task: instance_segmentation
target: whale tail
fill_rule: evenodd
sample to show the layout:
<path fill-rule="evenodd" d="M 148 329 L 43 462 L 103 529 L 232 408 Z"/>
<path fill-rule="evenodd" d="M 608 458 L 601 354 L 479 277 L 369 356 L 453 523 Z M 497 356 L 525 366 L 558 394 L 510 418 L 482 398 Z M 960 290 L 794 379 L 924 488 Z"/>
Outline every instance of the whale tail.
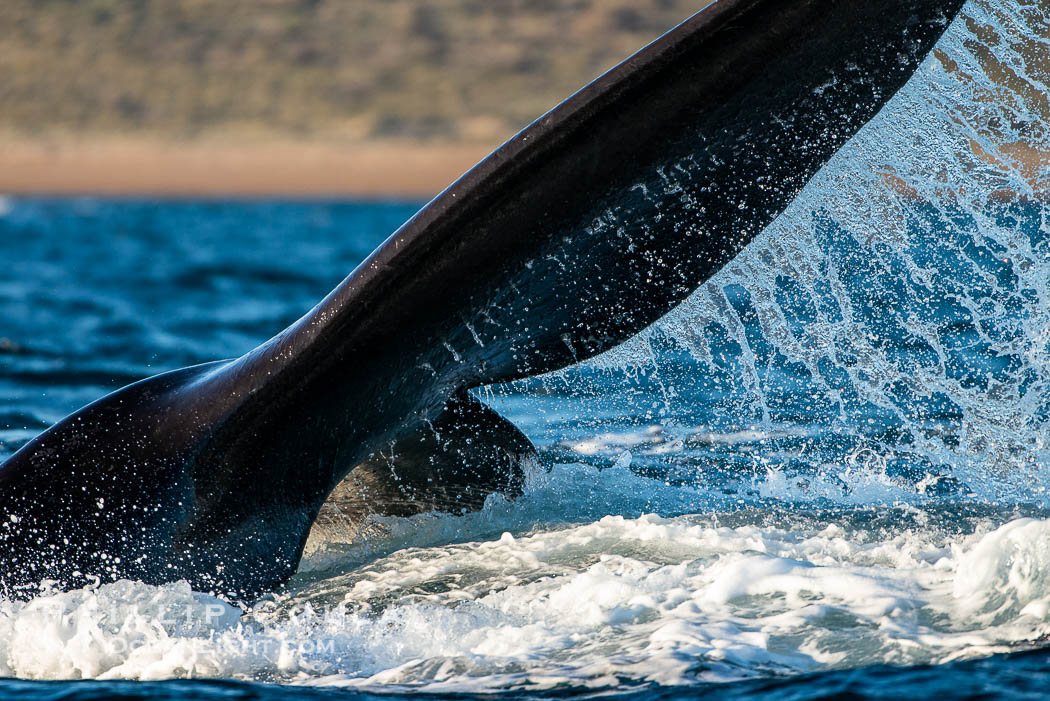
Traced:
<path fill-rule="evenodd" d="M 158 582 L 186 577 L 195 587 L 250 597 L 275 586 L 294 573 L 312 524 L 334 489 L 335 509 L 354 517 L 476 508 L 490 491 L 520 491 L 522 458 L 533 450 L 518 430 L 468 395 L 471 388 L 556 370 L 616 346 L 660 317 L 721 268 L 782 211 L 821 166 L 902 87 L 964 0 L 719 0 L 580 91 L 507 142 L 419 211 L 305 317 L 241 358 L 159 376 L 107 396 L 42 433 L 0 467 L 0 500 L 10 517 L 0 528 L 0 569 L 5 583 L 27 583 L 47 577 L 72 587 L 89 574 L 106 580 L 123 576 Z"/>
<path fill-rule="evenodd" d="M 315 524 L 322 529 L 361 524 L 369 515 L 406 516 L 433 511 L 460 513 L 479 509 L 490 494 L 499 493 L 509 497 L 520 496 L 525 462 L 537 455 L 534 446 L 518 428 L 483 403 L 465 393 L 460 393 L 446 404 L 445 410 L 433 421 L 416 430 L 406 431 L 353 469 L 333 490 L 320 510 Z"/>

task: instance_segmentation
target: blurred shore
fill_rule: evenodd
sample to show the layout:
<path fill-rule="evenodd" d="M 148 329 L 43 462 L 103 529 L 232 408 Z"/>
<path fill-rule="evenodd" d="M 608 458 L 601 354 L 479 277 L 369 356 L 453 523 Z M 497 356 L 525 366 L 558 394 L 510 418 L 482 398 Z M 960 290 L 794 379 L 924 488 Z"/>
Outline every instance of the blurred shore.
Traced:
<path fill-rule="evenodd" d="M 0 195 L 75 195 L 218 198 L 258 197 L 389 199 L 429 200 L 503 142 L 436 143 L 391 140 L 358 142 L 292 141 L 203 141 L 169 142 L 156 140 L 110 139 L 72 142 L 0 140 Z M 1021 143 L 999 145 L 994 153 L 973 142 L 971 146 L 975 162 L 1005 178 L 1013 178 L 1027 184 L 1026 193 L 1008 189 L 984 194 L 1005 201 L 1020 196 L 1042 199 L 1050 198 L 1050 152 Z M 919 194 L 891 169 L 881 173 L 886 185 L 899 193 L 918 198 Z M 950 182 L 939 186 L 951 190 Z"/>
<path fill-rule="evenodd" d="M 0 10 L 0 193 L 185 197 L 312 197 L 424 199 L 433 196 L 503 141 L 609 68 L 708 4 L 710 0 L 397 0 L 379 3 L 332 0 L 93 0 L 89 2 L 1 1 Z M 990 98 L 1015 101 L 1023 120 L 1006 126 L 974 114 L 966 118 L 973 132 L 967 161 L 1004 182 L 1001 196 L 1045 197 L 1050 190 L 1050 151 L 1042 125 L 1050 121 L 1050 107 L 1041 91 L 980 53 L 985 72 L 1003 92 Z M 943 69 L 965 83 L 972 80 L 947 53 L 934 52 Z M 1050 60 L 1033 47 L 1031 75 L 1046 74 Z M 913 186 L 887 170 L 886 185 L 909 194 Z M 953 183 L 937 181 L 933 186 L 952 189 Z"/>
<path fill-rule="evenodd" d="M 341 0 L 92 0 L 88 2 L 0 1 L 0 193 L 26 193 L 187 196 L 309 196 L 425 198 L 437 193 L 500 143 L 601 73 L 708 4 L 711 0 L 392 0 L 388 2 L 345 2 Z"/>
<path fill-rule="evenodd" d="M 236 143 L 230 144 L 202 142 L 176 143 L 136 140 L 107 140 L 82 143 L 0 142 L 0 194 L 104 195 L 178 197 L 254 197 L 265 196 L 424 199 L 434 196 L 499 144 L 434 144 L 391 141 L 344 144 L 301 142 Z"/>

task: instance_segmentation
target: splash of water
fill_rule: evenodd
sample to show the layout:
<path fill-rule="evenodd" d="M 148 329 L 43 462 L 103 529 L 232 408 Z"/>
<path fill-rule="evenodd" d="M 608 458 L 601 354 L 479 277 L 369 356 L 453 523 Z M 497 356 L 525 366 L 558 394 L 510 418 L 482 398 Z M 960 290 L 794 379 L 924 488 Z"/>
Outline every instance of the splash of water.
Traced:
<path fill-rule="evenodd" d="M 1046 440 L 1050 410 L 1050 230 L 1044 205 L 1050 197 L 1050 105 L 1046 99 L 1050 67 L 1050 12 L 1041 3 L 982 1 L 971 3 L 906 88 L 829 163 L 784 214 L 738 258 L 672 313 L 635 340 L 579 369 L 556 374 L 537 385 L 559 395 L 563 384 L 587 398 L 592 374 L 620 376 L 638 389 L 633 415 L 651 420 L 649 427 L 619 427 L 620 433 L 649 429 L 684 447 L 677 461 L 662 460 L 663 474 L 682 480 L 709 481 L 713 463 L 728 469 L 826 476 L 858 462 L 878 463 L 885 478 L 909 483 L 930 495 L 1047 503 L 1050 482 L 1050 457 Z M 745 460 L 714 449 L 701 435 L 745 431 L 762 433 Z M 591 435 L 607 432 L 625 413 L 588 406 L 596 417 Z"/>

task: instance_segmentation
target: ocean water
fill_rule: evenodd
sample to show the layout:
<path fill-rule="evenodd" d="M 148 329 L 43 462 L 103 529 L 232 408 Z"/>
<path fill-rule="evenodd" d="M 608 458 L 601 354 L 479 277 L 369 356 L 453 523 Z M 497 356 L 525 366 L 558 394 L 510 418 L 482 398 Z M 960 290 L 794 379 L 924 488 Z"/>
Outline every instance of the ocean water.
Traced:
<path fill-rule="evenodd" d="M 1040 4 L 972 3 L 906 89 L 823 170 L 794 204 L 736 260 L 664 320 L 620 348 L 582 366 L 477 393 L 526 432 L 541 451 L 520 499 L 491 497 L 479 513 L 373 520 L 363 531 L 313 539 L 296 578 L 249 609 L 186 587 L 120 582 L 18 602 L 0 598 L 0 694 L 28 698 L 366 698 L 424 694 L 442 698 L 498 694 L 514 697 L 760 698 L 1041 696 L 1050 683 L 1050 452 L 1050 229 L 1046 205 L 1050 163 L 1024 156 L 1017 143 L 1050 152 L 1042 63 L 1050 20 Z M 301 316 L 421 204 L 408 202 L 182 201 L 1 197 L 0 207 L 0 460 L 67 413 L 115 388 L 160 371 L 241 354 Z"/>

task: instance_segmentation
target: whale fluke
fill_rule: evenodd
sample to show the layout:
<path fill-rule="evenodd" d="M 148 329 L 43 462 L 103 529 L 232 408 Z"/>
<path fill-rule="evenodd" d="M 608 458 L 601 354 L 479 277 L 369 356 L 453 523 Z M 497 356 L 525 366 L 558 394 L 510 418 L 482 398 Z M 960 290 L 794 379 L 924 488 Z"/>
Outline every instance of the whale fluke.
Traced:
<path fill-rule="evenodd" d="M 294 574 L 308 534 L 329 494 L 350 517 L 476 508 L 490 491 L 520 491 L 522 458 L 533 450 L 521 432 L 469 395 L 471 388 L 557 370 L 618 345 L 663 315 L 722 267 L 781 212 L 819 168 L 902 86 L 962 5 L 962 0 L 720 0 L 590 84 L 507 142 L 420 210 L 309 313 L 287 329 L 240 358 L 167 373 L 124 388 L 82 409 L 39 435 L 0 467 L 0 577 L 9 595 L 31 596 L 42 578 L 66 587 L 127 577 L 155 583 L 187 578 L 195 588 L 251 600 Z"/>

